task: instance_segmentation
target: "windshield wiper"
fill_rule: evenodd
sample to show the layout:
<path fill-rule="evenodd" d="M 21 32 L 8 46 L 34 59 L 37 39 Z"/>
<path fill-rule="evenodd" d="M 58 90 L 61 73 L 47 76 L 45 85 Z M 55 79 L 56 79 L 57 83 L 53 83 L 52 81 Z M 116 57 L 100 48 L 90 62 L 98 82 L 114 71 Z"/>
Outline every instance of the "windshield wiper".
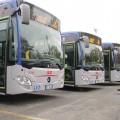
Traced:
<path fill-rule="evenodd" d="M 60 70 L 63 68 L 63 65 L 60 65 L 57 61 L 57 59 L 52 57 L 50 58 L 46 57 L 45 59 L 50 59 L 48 60 L 52 63 L 56 63 L 56 64 Z M 52 59 L 53 62 L 51 62 Z"/>
<path fill-rule="evenodd" d="M 57 63 L 56 64 L 61 71 L 63 67 L 63 66 Z"/>
<path fill-rule="evenodd" d="M 84 68 L 85 71 L 89 71 L 90 70 L 90 66 L 87 66 L 87 64 Z"/>
<path fill-rule="evenodd" d="M 104 70 L 103 66 L 102 66 L 98 64 L 94 64 L 96 65 L 92 64 L 91 67 L 92 70 L 102 70 L 103 71 Z"/>
<path fill-rule="evenodd" d="M 28 61 L 26 62 L 27 61 L 22 62 L 22 66 L 27 68 L 30 69 L 34 67 L 41 68 L 59 68 L 61 71 L 62 67 L 59 63 L 55 63 L 48 60 L 43 60 L 45 61 L 41 61 L 29 62 Z"/>
<path fill-rule="evenodd" d="M 49 67 L 51 63 L 48 61 L 39 61 L 35 62 L 37 61 L 33 62 L 27 61 L 22 61 L 22 66 L 27 68 L 30 69 L 34 67 L 43 68 L 49 68 Z"/>
<path fill-rule="evenodd" d="M 104 68 L 98 64 L 97 65 L 91 64 L 93 65 L 85 66 L 84 69 L 85 71 L 94 70 L 102 70 L 103 72 Z"/>

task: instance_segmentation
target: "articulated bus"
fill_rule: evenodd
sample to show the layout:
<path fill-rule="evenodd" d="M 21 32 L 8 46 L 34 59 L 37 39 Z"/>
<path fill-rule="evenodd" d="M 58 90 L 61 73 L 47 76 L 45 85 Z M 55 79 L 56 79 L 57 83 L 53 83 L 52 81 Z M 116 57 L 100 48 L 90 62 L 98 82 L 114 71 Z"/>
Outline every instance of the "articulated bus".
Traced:
<path fill-rule="evenodd" d="M 63 32 L 62 35 L 62 46 L 64 57 L 64 76 L 65 78 L 64 83 L 65 85 L 76 86 L 92 84 L 100 83 L 104 83 L 104 65 L 102 48 L 101 43 L 102 42 L 100 37 L 85 32 L 81 32 L 77 31 L 79 32 Z"/>
<path fill-rule="evenodd" d="M 46 11 L 30 3 L 26 2 L 22 0 L 2 0 L 4 1 L 0 1 L 0 94 L 7 95 L 7 94 L 12 95 L 26 93 L 30 93 L 36 91 L 54 89 L 58 88 L 62 88 L 64 85 L 64 72 L 63 65 L 62 60 L 63 62 L 63 56 L 61 46 L 60 20 L 53 15 Z"/>
<path fill-rule="evenodd" d="M 104 57 L 104 61 L 105 75 L 105 81 L 120 81 L 120 44 L 117 43 L 103 42 L 102 45 Z"/>

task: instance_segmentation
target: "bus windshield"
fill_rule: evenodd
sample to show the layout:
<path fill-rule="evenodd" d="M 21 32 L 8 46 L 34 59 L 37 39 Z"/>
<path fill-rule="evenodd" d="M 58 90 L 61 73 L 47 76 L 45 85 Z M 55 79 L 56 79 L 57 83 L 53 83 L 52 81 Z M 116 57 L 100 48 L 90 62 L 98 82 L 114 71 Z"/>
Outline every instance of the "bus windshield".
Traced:
<path fill-rule="evenodd" d="M 84 45 L 83 41 L 82 44 L 82 46 L 84 54 L 84 62 L 83 63 L 85 67 L 87 66 L 88 68 L 88 65 L 91 69 L 95 68 L 96 70 L 96 67 L 102 68 L 103 70 L 103 58 L 102 47 L 98 45 L 89 43 L 89 48 L 85 48 Z"/>
<path fill-rule="evenodd" d="M 60 32 L 47 26 L 32 20 L 31 20 L 29 25 L 27 25 L 21 24 L 21 47 L 22 57 L 22 61 L 34 61 L 32 62 L 41 61 L 46 61 L 50 60 L 50 62 L 55 62 L 60 64 L 61 56 L 61 39 Z"/>

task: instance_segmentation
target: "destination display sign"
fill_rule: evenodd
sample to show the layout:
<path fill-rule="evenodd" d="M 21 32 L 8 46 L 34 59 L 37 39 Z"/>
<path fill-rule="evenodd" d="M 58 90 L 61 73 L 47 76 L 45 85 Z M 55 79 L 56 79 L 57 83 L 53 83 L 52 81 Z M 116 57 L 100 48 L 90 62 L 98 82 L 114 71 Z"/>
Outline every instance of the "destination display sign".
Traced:
<path fill-rule="evenodd" d="M 34 20 L 40 23 L 44 24 L 57 30 L 60 30 L 60 20 L 58 18 L 46 11 L 33 5 L 29 3 L 26 3 L 30 5 L 30 19 Z"/>
<path fill-rule="evenodd" d="M 89 43 L 95 44 L 101 46 L 101 38 L 95 35 L 83 32 L 81 33 L 81 37 L 84 36 L 88 36 L 89 38 Z"/>

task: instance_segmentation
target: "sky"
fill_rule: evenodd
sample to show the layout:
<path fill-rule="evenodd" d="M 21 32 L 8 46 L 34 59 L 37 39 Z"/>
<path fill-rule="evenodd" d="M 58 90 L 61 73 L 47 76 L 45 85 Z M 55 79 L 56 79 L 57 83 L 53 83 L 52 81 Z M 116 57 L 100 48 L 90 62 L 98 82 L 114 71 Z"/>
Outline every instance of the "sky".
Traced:
<path fill-rule="evenodd" d="M 61 32 L 72 31 L 81 31 L 91 33 L 101 37 L 103 42 L 113 42 L 120 43 L 120 0 L 26 0 L 42 8 L 56 16 L 56 17 L 60 19 L 61 23 Z M 98 30 L 95 33 L 94 29 Z"/>
<path fill-rule="evenodd" d="M 120 43 L 120 0 L 27 0 L 30 2 L 48 11 L 53 14 L 60 19 L 61 23 L 61 32 L 70 31 L 82 31 L 94 34 L 100 37 L 101 37 L 103 42 L 113 42 Z M 94 31 L 94 29 L 97 29 L 97 32 Z"/>
<path fill-rule="evenodd" d="M 48 11 L 53 14 L 60 19 L 61 23 L 61 32 L 70 31 L 81 31 L 91 33 L 101 37 L 103 42 L 115 42 L 120 43 L 120 0 L 27 0 L 30 2 Z M 94 30 L 95 28 L 97 31 L 96 33 Z"/>

